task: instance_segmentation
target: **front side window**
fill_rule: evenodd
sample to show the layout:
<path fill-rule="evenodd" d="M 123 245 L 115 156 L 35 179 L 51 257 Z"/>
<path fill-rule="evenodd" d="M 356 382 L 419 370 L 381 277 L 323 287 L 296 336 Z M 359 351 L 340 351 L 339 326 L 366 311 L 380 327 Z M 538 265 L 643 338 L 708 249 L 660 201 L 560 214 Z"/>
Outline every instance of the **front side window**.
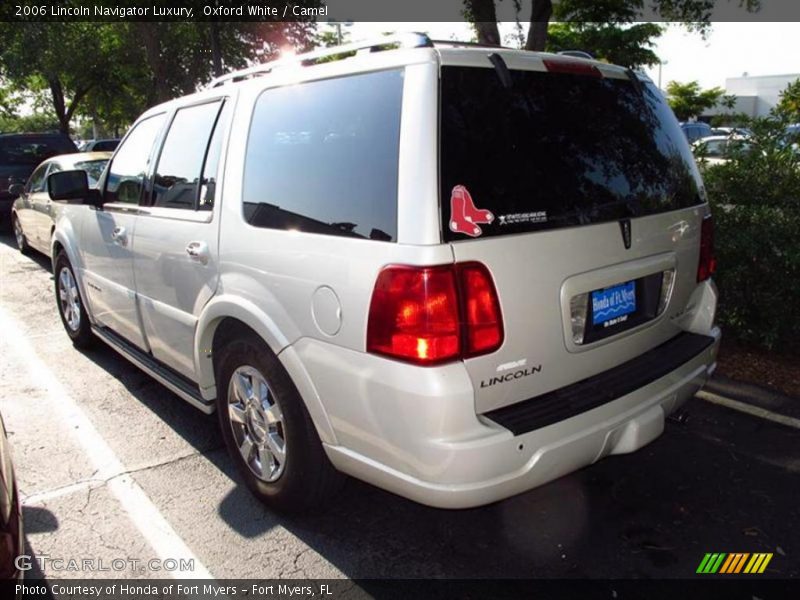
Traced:
<path fill-rule="evenodd" d="M 220 107 L 220 101 L 180 109 L 176 112 L 166 137 L 157 165 L 153 185 L 152 206 L 194 210 L 200 187 L 200 180 L 203 164 Z"/>
<path fill-rule="evenodd" d="M 155 141 L 162 126 L 165 116 L 161 114 L 146 119 L 136 124 L 119 149 L 109 168 L 104 198 L 105 203 L 116 203 L 139 204 L 149 161 Z"/>
<path fill-rule="evenodd" d="M 34 193 L 44 191 L 46 180 L 46 176 L 49 165 L 49 163 L 44 163 L 38 167 L 30 177 L 26 187 L 27 193 Z"/>
<path fill-rule="evenodd" d="M 243 191 L 244 217 L 252 226 L 387 241 L 396 240 L 398 162 L 403 70 L 392 70 L 311 82 L 267 90 L 258 98 L 248 138 Z"/>

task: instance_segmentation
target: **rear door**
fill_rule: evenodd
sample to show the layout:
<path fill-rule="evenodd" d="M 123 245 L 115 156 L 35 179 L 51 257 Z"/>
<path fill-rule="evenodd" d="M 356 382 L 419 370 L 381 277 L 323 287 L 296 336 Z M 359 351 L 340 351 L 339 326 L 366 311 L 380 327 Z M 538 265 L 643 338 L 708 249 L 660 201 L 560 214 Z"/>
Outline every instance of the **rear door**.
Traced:
<path fill-rule="evenodd" d="M 194 335 L 199 312 L 212 296 L 216 288 L 218 275 L 218 211 L 214 203 L 219 194 L 218 171 L 231 108 L 230 103 L 219 98 L 178 109 L 173 116 L 155 167 L 150 198 L 139 215 L 136 230 L 133 267 L 139 304 L 146 340 L 154 357 L 188 378 L 195 377 L 194 356 Z"/>
<path fill-rule="evenodd" d="M 156 140 L 164 124 L 165 114 L 157 114 L 136 123 L 119 148 L 107 170 L 103 194 L 104 204 L 102 210 L 93 210 L 83 222 L 80 244 L 84 267 L 83 277 L 88 298 L 94 319 L 101 325 L 109 328 L 143 350 L 147 348 L 136 303 L 131 246 L 144 187 Z"/>
<path fill-rule="evenodd" d="M 526 68 L 494 69 L 487 59 L 485 66 L 443 66 L 441 74 L 441 208 L 444 240 L 451 243 L 456 261 L 480 261 L 488 267 L 495 280 L 505 324 L 505 342 L 496 353 L 465 361 L 476 390 L 476 409 L 482 412 L 517 402 L 582 380 L 631 359 L 676 335 L 680 330 L 667 316 L 666 306 L 684 306 L 695 287 L 701 218 L 706 212 L 701 185 L 685 135 L 653 84 L 633 80 L 623 70 L 559 58 L 545 61 L 530 59 Z"/>

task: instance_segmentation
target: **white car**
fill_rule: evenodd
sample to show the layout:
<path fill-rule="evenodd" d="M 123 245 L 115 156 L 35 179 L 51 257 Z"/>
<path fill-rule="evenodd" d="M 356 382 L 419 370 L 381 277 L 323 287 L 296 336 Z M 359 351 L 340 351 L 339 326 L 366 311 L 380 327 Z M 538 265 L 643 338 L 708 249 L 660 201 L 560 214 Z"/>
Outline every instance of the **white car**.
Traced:
<path fill-rule="evenodd" d="M 714 369 L 720 333 L 714 322 L 717 297 L 710 208 L 686 138 L 653 81 L 620 67 L 575 57 L 440 43 L 416 34 L 328 49 L 235 72 L 214 81 L 207 90 L 151 108 L 130 128 L 93 195 L 78 172 L 50 175 L 51 194 L 85 204 L 67 206 L 57 223 L 52 248 L 57 302 L 67 333 L 78 347 L 99 338 L 200 410 L 218 413 L 222 435 L 245 482 L 258 497 L 277 509 L 294 510 L 328 504 L 343 472 L 429 506 L 459 508 L 488 504 L 537 486 L 608 456 L 635 451 L 663 433 L 665 417 L 693 396 Z"/>
<path fill-rule="evenodd" d="M 13 191 L 20 196 L 13 202 L 11 214 L 12 225 L 18 249 L 25 254 L 31 248 L 50 256 L 52 236 L 59 213 L 65 202 L 52 201 L 46 189 L 47 176 L 56 172 L 78 170 L 86 172 L 89 187 L 96 187 L 102 173 L 112 154 L 111 152 L 91 152 L 89 153 L 77 153 L 55 156 L 44 161 L 33 172 L 25 185 L 14 186 Z"/>
<path fill-rule="evenodd" d="M 750 147 L 747 137 L 740 135 L 722 135 L 718 136 L 712 136 L 700 139 L 692 144 L 692 150 L 696 157 L 708 165 L 714 165 L 725 164 L 729 162 L 732 150 L 735 148 L 746 152 Z"/>

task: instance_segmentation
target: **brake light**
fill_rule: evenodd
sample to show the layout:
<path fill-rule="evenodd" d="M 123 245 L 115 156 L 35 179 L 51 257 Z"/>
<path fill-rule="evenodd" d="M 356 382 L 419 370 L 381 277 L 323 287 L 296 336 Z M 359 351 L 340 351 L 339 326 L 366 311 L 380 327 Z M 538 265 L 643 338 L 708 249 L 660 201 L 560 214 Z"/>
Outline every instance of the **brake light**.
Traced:
<path fill-rule="evenodd" d="M 484 265 L 477 263 L 429 267 L 391 266 L 383 269 L 377 279 L 371 301 L 367 331 L 367 351 L 422 365 L 433 365 L 495 351 L 503 342 L 502 320 L 497 295 L 489 273 Z"/>
<path fill-rule="evenodd" d="M 588 76 L 598 78 L 602 78 L 604 74 L 594 65 L 576 60 L 543 59 L 544 67 L 550 72 L 553 72 Z"/>
<path fill-rule="evenodd" d="M 713 220 L 711 215 L 707 215 L 703 220 L 701 226 L 701 231 L 699 259 L 697 274 L 697 283 L 708 280 L 715 272 L 717 263 L 714 253 L 713 226 Z"/>
<path fill-rule="evenodd" d="M 466 356 L 473 356 L 492 352 L 501 346 L 503 338 L 503 329 L 498 297 L 488 269 L 482 264 L 473 262 L 455 266 L 459 275 L 460 289 L 463 296 L 465 334 L 464 338 L 464 352 Z"/>

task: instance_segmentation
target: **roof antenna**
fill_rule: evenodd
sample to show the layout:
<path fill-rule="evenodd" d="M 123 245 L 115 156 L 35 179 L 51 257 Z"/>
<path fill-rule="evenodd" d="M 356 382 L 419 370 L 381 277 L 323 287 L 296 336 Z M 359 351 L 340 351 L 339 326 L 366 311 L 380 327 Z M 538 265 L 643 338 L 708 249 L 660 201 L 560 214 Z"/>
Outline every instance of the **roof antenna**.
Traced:
<path fill-rule="evenodd" d="M 497 53 L 491 53 L 488 57 L 494 68 L 504 88 L 509 89 L 513 88 L 513 81 L 509 70 L 502 56 Z"/>

